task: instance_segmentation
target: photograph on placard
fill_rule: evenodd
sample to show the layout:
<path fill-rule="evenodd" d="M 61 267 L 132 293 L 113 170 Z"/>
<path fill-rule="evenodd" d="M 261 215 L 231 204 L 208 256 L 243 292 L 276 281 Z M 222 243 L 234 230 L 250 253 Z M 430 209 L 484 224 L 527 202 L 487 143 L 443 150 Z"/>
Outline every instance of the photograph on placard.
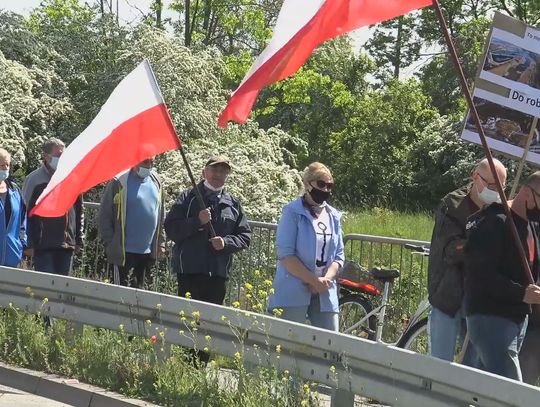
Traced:
<path fill-rule="evenodd" d="M 520 147 L 525 147 L 532 123 L 534 117 L 518 111 L 478 97 L 474 97 L 474 102 L 480 118 L 485 135 L 491 138 Z M 469 114 L 464 128 L 477 133 L 473 118 Z M 531 152 L 533 149 L 540 149 L 537 139 L 533 135 L 533 141 L 531 144 Z"/>
<path fill-rule="evenodd" d="M 480 97 L 474 97 L 474 101 L 488 144 L 492 149 L 510 156 L 520 159 L 524 152 L 531 129 L 534 117 L 530 115 L 508 107 L 485 99 Z M 540 166 L 540 129 L 537 127 L 532 134 L 527 161 Z M 480 144 L 480 140 L 474 120 L 470 113 L 468 113 L 465 120 L 462 138 L 473 143 Z"/>
<path fill-rule="evenodd" d="M 491 74 L 499 76 L 508 80 L 520 83 L 536 89 L 540 89 L 540 55 L 511 43 L 495 37 L 492 37 L 487 51 L 486 56 L 482 70 Z"/>

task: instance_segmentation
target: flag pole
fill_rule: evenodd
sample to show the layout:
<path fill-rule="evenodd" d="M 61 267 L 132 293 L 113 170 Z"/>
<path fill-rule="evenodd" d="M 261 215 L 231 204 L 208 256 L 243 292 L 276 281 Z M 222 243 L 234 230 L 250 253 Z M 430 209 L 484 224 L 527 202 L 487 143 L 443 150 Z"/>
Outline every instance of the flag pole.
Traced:
<path fill-rule="evenodd" d="M 191 167 L 188 160 L 184 150 L 180 138 L 176 132 L 178 138 L 180 142 L 180 146 L 178 149 L 180 152 L 189 177 L 191 182 L 200 208 L 204 209 L 206 207 L 201 193 L 196 182 L 192 172 Z M 216 233 L 213 226 L 210 222 L 203 226 L 207 227 L 211 237 L 216 237 Z"/>
<path fill-rule="evenodd" d="M 511 199 L 515 196 L 519 182 L 529 151 L 533 136 L 534 136 L 538 122 L 538 117 L 534 117 L 531 129 L 527 138 L 526 145 L 525 145 L 523 154 L 519 164 L 514 183 L 511 190 L 510 197 Z"/>
<path fill-rule="evenodd" d="M 509 205 L 500 180 L 497 174 L 492 155 L 488 145 L 484 131 L 477 111 L 465 76 L 459 61 L 455 47 L 449 33 L 448 27 L 438 0 L 433 0 L 433 7 L 438 18 L 441 30 L 446 42 L 448 48 L 449 54 L 461 84 L 462 91 L 465 97 L 478 132 L 484 152 L 488 161 L 490 170 L 494 178 L 497 189 L 500 195 L 505 214 L 506 214 L 512 237 L 520 258 L 522 269 L 529 284 L 534 284 L 534 280 L 522 245 L 511 213 Z"/>
<path fill-rule="evenodd" d="M 191 167 L 188 160 L 184 150 L 182 141 L 175 127 L 167 107 L 165 110 L 174 133 L 178 139 L 178 149 L 180 152 L 194 190 L 197 201 L 202 211 L 206 206 L 201 193 L 196 182 L 192 172 Z M 165 100 L 161 92 L 157 79 L 148 59 L 144 59 L 144 61 L 147 65 L 147 67 L 153 78 L 158 91 L 162 100 L 165 102 Z M 211 237 L 216 237 L 216 233 L 211 221 L 204 225 L 203 225 L 208 231 Z"/>

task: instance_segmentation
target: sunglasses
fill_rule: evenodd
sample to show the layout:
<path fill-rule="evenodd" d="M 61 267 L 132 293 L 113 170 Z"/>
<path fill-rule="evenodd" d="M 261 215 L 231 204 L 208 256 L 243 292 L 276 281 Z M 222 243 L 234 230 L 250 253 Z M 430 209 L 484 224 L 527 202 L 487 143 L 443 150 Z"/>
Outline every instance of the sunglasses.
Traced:
<path fill-rule="evenodd" d="M 333 190 L 335 185 L 333 182 L 325 182 L 321 180 L 316 180 L 315 183 L 317 187 L 317 188 L 322 189 L 326 188 L 329 190 Z"/>

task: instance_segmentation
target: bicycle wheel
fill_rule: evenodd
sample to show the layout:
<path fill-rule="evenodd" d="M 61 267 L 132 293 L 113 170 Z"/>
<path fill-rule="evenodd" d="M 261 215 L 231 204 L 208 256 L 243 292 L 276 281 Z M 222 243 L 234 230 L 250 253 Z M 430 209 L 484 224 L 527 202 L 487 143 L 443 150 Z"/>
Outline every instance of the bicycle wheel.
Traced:
<path fill-rule="evenodd" d="M 429 351 L 428 337 L 427 326 L 428 318 L 423 318 L 417 322 L 406 331 L 397 343 L 397 347 L 400 347 L 406 349 L 411 350 L 417 353 L 428 355 Z"/>
<path fill-rule="evenodd" d="M 370 313 L 372 310 L 372 306 L 369 301 L 358 295 L 354 294 L 349 294 L 340 298 L 339 305 L 339 324 L 340 332 L 362 338 L 373 340 L 375 339 L 376 321 L 376 317 L 373 315 L 361 324 L 353 328 L 350 328 L 355 324 Z"/>

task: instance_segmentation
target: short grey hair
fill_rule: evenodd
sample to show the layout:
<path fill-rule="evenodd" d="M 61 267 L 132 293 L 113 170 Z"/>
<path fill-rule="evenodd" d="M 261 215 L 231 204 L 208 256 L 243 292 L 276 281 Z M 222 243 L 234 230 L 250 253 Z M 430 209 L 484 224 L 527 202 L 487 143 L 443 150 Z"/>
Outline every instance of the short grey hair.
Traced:
<path fill-rule="evenodd" d="M 11 154 L 5 149 L 0 147 L 0 157 L 10 160 L 11 158 Z"/>
<path fill-rule="evenodd" d="M 65 143 L 61 140 L 57 138 L 51 138 L 49 139 L 43 143 L 42 148 L 42 152 L 48 154 L 49 154 L 53 151 L 54 147 L 65 147 Z"/>

